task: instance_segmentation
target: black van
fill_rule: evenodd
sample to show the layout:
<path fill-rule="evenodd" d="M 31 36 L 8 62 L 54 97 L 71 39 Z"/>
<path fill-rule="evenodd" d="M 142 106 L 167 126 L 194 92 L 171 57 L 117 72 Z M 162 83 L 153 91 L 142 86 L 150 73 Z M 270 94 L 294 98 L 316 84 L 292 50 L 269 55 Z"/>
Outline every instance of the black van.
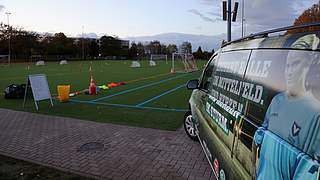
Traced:
<path fill-rule="evenodd" d="M 290 27 L 267 31 L 249 36 L 223 45 L 210 59 L 199 80 L 188 81 L 187 88 L 193 90 L 189 103 L 190 110 L 185 116 L 184 124 L 187 135 L 194 140 L 199 140 L 211 167 L 217 179 L 319 179 L 320 145 L 320 31 L 309 31 L 297 33 L 293 29 L 307 29 L 315 26 L 319 27 L 320 23 L 297 27 Z M 274 32 L 278 35 L 271 36 Z M 283 36 L 278 34 L 284 32 Z"/>

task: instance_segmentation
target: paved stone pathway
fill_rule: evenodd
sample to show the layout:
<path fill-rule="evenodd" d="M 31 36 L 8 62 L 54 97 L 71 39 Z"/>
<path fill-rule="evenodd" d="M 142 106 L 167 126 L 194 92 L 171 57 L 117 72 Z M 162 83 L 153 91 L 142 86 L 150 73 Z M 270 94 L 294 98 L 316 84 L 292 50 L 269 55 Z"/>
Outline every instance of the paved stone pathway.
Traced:
<path fill-rule="evenodd" d="M 177 131 L 168 131 L 134 127 L 130 127 L 110 124 L 93 122 L 61 117 L 57 117 L 3 109 L 0 109 L 0 154 L 1 154 L 55 168 L 100 179 L 210 179 L 214 179 L 214 177 L 199 144 L 190 140 L 184 133 L 182 127 Z"/>

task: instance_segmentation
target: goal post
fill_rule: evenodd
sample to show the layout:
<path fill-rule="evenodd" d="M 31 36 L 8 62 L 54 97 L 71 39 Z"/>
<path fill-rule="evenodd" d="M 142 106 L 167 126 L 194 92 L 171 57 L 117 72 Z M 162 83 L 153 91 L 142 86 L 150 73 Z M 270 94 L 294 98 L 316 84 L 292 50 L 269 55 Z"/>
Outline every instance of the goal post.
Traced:
<path fill-rule="evenodd" d="M 186 53 L 173 53 L 172 56 L 172 62 L 171 73 L 183 73 L 197 71 L 198 69 L 196 62 L 192 54 Z"/>

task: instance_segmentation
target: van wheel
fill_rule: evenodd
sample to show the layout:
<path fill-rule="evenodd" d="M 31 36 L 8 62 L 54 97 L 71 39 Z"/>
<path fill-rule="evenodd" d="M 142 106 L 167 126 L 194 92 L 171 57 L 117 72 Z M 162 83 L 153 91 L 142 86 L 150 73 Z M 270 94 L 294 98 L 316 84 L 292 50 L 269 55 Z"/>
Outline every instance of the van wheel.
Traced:
<path fill-rule="evenodd" d="M 188 111 L 184 116 L 184 128 L 186 133 L 189 137 L 190 138 L 195 141 L 198 141 L 198 137 L 197 137 L 193 123 L 191 111 Z"/>

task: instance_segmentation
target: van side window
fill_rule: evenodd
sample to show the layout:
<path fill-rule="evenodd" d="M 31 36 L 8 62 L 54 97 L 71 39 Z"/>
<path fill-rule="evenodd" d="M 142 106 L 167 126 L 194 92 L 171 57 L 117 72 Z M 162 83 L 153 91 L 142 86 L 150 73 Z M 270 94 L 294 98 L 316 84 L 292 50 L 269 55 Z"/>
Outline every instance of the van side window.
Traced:
<path fill-rule="evenodd" d="M 265 114 L 272 99 L 277 93 L 285 89 L 284 79 L 283 75 L 285 67 L 286 62 L 287 50 L 253 50 L 248 64 L 246 70 L 244 81 L 248 85 L 245 85 L 241 94 L 240 98 L 240 102 L 244 105 L 243 109 L 243 113 L 247 119 L 249 121 L 253 123 L 257 126 L 261 126 L 264 120 Z M 243 143 L 249 148 L 251 148 L 253 138 L 256 128 L 250 123 L 247 122 L 243 124 L 242 131 L 243 133 L 240 138 Z"/>
<path fill-rule="evenodd" d="M 237 112 L 243 114 L 245 105 L 241 99 L 243 92 L 244 87 L 248 86 L 248 83 L 244 80 L 244 76 L 251 52 L 251 50 L 243 50 L 239 51 L 233 51 L 225 52 L 221 54 L 216 66 L 216 70 L 212 77 L 213 81 L 212 89 L 209 94 L 212 96 L 225 106 L 219 110 L 219 113 L 222 114 L 225 119 L 227 119 L 226 127 L 223 133 L 217 131 L 218 137 L 230 148 L 231 152 L 233 148 L 233 140 L 231 137 L 230 139 L 226 138 L 226 134 L 230 137 L 230 133 L 234 134 L 234 128 L 235 122 L 239 123 L 236 118 L 226 110 L 231 108 Z M 252 142 L 252 139 L 248 139 L 244 144 L 248 144 Z M 246 126 L 247 122 L 242 122 L 243 126 Z"/>
<path fill-rule="evenodd" d="M 242 112 L 243 105 L 239 103 L 239 92 L 242 80 L 244 76 L 245 70 L 247 65 L 251 50 L 244 50 L 240 51 L 225 52 L 221 54 L 218 62 L 216 66 L 216 72 L 212 75 L 213 83 L 211 94 L 214 97 L 235 110 Z"/>
<path fill-rule="evenodd" d="M 213 129 L 219 138 L 232 150 L 232 138 L 228 138 L 233 135 L 234 124 L 237 120 L 235 114 L 243 111 L 243 104 L 241 104 L 239 94 L 242 84 L 245 72 L 246 67 L 250 56 L 251 50 L 242 50 L 240 51 L 235 51 L 225 52 L 221 53 L 218 60 L 215 64 L 214 70 L 210 78 L 211 79 L 210 84 L 206 106 L 206 111 L 211 118 L 209 122 L 214 124 L 221 128 Z"/>
<path fill-rule="evenodd" d="M 212 58 L 212 59 L 207 66 L 203 74 L 201 83 L 200 87 L 202 90 L 209 91 L 211 89 L 212 85 L 212 75 L 215 69 L 215 65 L 214 64 L 216 63 L 218 55 Z"/>

